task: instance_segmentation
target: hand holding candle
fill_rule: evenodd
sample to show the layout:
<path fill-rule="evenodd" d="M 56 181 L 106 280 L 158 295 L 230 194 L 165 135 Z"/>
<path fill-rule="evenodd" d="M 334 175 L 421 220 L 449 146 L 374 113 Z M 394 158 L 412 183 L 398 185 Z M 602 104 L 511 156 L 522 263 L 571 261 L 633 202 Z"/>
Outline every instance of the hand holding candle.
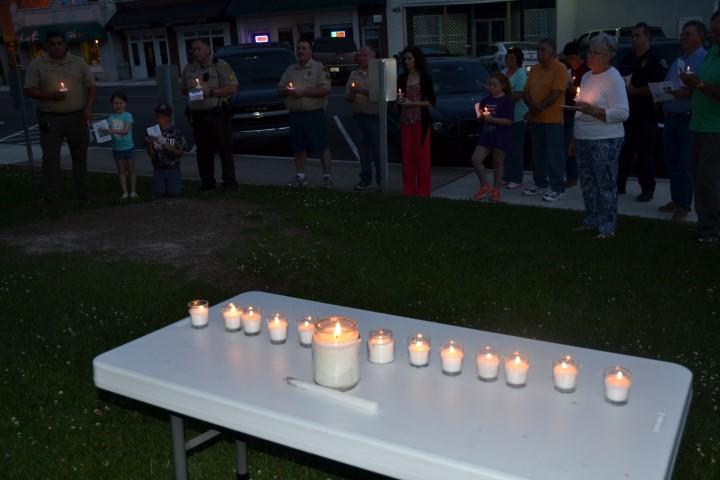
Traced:
<path fill-rule="evenodd" d="M 242 309 L 237 306 L 233 303 L 229 303 L 224 309 L 223 312 L 223 316 L 225 324 L 225 329 L 230 332 L 237 331 L 241 329 L 241 317 Z"/>
<path fill-rule="evenodd" d="M 409 362 L 412 367 L 424 367 L 428 365 L 429 361 L 429 353 L 431 349 L 431 338 L 424 336 L 421 334 L 414 335 L 408 339 Z"/>
<path fill-rule="evenodd" d="M 193 328 L 200 329 L 205 328 L 208 324 L 208 314 L 209 312 L 207 300 L 193 300 L 188 303 L 188 310 L 191 321 L 191 325 Z"/>
<path fill-rule="evenodd" d="M 285 317 L 279 313 L 275 313 L 273 316 L 267 319 L 267 323 L 271 344 L 281 344 L 285 343 L 287 339 L 288 323 Z"/>
<path fill-rule="evenodd" d="M 554 386 L 556 390 L 562 393 L 571 393 L 575 391 L 575 389 L 578 373 L 578 368 L 576 363 L 571 356 L 568 355 L 553 363 L 553 374 Z"/>

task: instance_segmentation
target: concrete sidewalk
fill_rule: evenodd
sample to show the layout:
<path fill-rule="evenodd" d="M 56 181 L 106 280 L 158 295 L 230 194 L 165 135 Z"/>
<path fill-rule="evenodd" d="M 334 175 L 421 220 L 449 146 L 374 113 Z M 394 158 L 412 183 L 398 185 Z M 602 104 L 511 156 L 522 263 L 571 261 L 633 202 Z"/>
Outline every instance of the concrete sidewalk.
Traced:
<path fill-rule="evenodd" d="M 235 155 L 236 171 L 240 184 L 271 185 L 284 185 L 295 173 L 293 161 L 288 157 Z M 479 183 L 472 168 L 446 167 L 435 166 L 432 170 L 433 197 L 468 201 L 478 189 Z M 627 194 L 619 197 L 618 214 L 639 217 L 669 220 L 672 215 L 659 212 L 658 208 L 670 200 L 669 180 L 658 179 L 654 199 L 646 203 L 637 202 L 635 198 L 641 191 L 635 178 L 631 178 L 627 187 Z M 584 207 L 580 186 L 567 189 L 565 199 L 555 203 L 544 202 L 541 197 L 529 197 L 522 195 L 522 189 L 504 190 L 502 201 L 508 204 L 583 211 Z M 359 164 L 355 161 L 334 161 L 333 166 L 334 189 L 351 192 L 359 179 Z M 92 172 L 114 173 L 116 168 L 109 148 L 89 147 L 88 168 Z M 27 164 L 26 149 L 24 145 L 0 144 L 0 164 Z M 198 179 L 197 166 L 194 153 L 187 153 L 182 162 L 183 179 Z M 152 166 L 145 151 L 138 149 L 136 153 L 136 169 L 139 176 L 152 176 Z M 318 159 L 307 159 L 307 172 L 310 186 L 320 186 L 322 172 Z M 390 193 L 401 194 L 401 165 L 389 164 Z M 62 164 L 64 169 L 70 169 L 72 163 L 65 145 L 62 151 Z M 36 167 L 40 165 L 41 150 L 38 144 L 33 146 Z M 526 172 L 524 181 L 526 186 L 532 185 L 532 172 Z M 216 176 L 220 177 L 220 166 L 216 155 Z M 688 218 L 692 222 L 696 221 L 696 214 L 692 211 Z"/>

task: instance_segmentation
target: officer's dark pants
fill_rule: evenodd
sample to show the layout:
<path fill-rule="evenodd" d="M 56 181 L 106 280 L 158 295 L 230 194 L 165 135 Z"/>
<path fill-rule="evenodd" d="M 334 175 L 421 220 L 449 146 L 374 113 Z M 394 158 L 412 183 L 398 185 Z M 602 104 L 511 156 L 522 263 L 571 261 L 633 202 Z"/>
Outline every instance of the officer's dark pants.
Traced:
<path fill-rule="evenodd" d="M 634 159 L 637 158 L 636 165 L 638 180 L 643 193 L 653 194 L 655 189 L 655 165 L 654 154 L 656 145 L 657 129 L 657 121 L 654 115 L 633 115 L 624 123 L 625 129 L 625 141 L 620 158 L 618 173 L 618 191 L 624 192 L 628 176 L 630 175 Z"/>
<path fill-rule="evenodd" d="M 207 112 L 193 112 L 194 134 L 196 146 L 197 162 L 202 188 L 210 189 L 215 187 L 214 162 L 213 153 L 217 152 L 220 156 L 222 172 L 223 188 L 230 189 L 237 187 L 234 162 L 232 152 L 232 134 L 229 115 L 213 111 Z"/>
<path fill-rule="evenodd" d="M 60 192 L 61 170 L 61 158 L 60 153 L 63 140 L 67 139 L 72 161 L 72 172 L 77 195 L 81 199 L 88 199 L 87 174 L 87 153 L 89 142 L 89 130 L 82 111 L 66 114 L 38 113 L 38 118 L 42 151 L 42 193 L 44 200 L 51 202 L 56 201 Z"/>

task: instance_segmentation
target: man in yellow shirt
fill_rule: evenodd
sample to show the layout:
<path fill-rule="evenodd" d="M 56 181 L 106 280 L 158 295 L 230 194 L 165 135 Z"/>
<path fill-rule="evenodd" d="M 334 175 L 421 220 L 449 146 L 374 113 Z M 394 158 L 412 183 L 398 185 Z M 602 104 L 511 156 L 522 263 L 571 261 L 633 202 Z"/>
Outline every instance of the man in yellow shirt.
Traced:
<path fill-rule="evenodd" d="M 529 108 L 528 119 L 530 125 L 534 171 L 534 184 L 522 193 L 529 196 L 543 195 L 543 201 L 554 202 L 564 199 L 565 194 L 565 164 L 566 154 L 564 146 L 563 117 L 562 105 L 568 82 L 567 68 L 557 59 L 555 42 L 550 39 L 542 39 L 538 45 L 538 63 L 530 70 L 523 97 Z"/>

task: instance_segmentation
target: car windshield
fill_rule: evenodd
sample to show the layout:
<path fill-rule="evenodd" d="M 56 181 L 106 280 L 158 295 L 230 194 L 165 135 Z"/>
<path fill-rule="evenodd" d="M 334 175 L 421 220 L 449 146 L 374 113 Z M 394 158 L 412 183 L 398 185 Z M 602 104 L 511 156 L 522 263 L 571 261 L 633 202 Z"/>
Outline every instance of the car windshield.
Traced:
<path fill-rule="evenodd" d="M 313 44 L 313 51 L 319 53 L 347 53 L 356 51 L 356 47 L 354 41 L 350 38 L 317 38 Z"/>
<path fill-rule="evenodd" d="M 430 65 L 430 69 L 433 81 L 435 92 L 438 95 L 447 95 L 469 93 L 483 93 L 485 90 L 485 84 L 488 74 L 487 70 L 477 63 L 471 62 L 465 62 L 461 63 L 447 63 Z"/>
<path fill-rule="evenodd" d="M 241 55 L 235 55 L 224 58 L 230 65 L 233 69 L 240 84 L 244 85 L 277 83 L 288 66 L 293 63 L 293 58 L 289 52 L 277 51 L 273 52 L 269 52 Z"/>

